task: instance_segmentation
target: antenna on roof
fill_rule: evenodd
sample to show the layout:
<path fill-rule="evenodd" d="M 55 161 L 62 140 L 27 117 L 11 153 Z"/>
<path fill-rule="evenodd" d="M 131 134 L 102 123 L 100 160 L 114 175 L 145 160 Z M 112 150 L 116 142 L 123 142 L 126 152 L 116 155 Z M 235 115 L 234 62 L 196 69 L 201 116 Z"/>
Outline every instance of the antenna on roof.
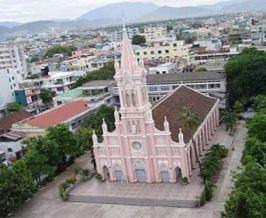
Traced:
<path fill-rule="evenodd" d="M 126 32 L 125 17 L 124 12 L 124 2 L 122 5 L 122 22 L 123 28 L 123 32 Z"/>

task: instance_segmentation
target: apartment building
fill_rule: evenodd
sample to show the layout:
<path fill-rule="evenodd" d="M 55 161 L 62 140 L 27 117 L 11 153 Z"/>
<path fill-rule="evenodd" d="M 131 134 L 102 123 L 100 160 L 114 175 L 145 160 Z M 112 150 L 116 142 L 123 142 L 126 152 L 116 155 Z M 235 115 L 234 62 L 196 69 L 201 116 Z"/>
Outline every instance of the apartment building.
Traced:
<path fill-rule="evenodd" d="M 26 55 L 25 55 L 23 47 L 18 45 L 10 44 L 0 44 L 0 70 L 10 69 L 14 69 L 16 72 L 16 77 L 19 82 L 26 78 L 27 76 L 27 70 Z"/>
<path fill-rule="evenodd" d="M 170 58 L 180 58 L 184 59 L 189 65 L 191 62 L 191 58 L 190 54 L 191 50 L 191 45 L 189 45 L 185 44 L 185 41 L 180 40 L 182 41 L 174 41 L 154 42 L 149 45 L 150 46 L 144 47 L 138 47 L 134 50 L 136 54 L 138 59 L 149 60 L 153 59 Z"/>
<path fill-rule="evenodd" d="M 36 87 L 41 90 L 48 90 L 54 92 L 55 94 L 59 94 L 64 92 L 70 89 L 75 82 L 76 82 L 78 78 L 87 74 L 83 71 L 71 71 L 69 72 L 50 72 L 49 71 L 48 76 L 36 79 L 26 80 L 23 81 L 23 87 Z"/>
<path fill-rule="evenodd" d="M 15 100 L 14 90 L 18 89 L 18 85 L 17 72 L 15 69 L 1 69 L 0 72 L 0 118 L 4 113 L 4 109 L 6 105 L 6 104 L 14 102 Z"/>
<path fill-rule="evenodd" d="M 154 27 L 145 27 L 144 30 L 144 34 L 143 34 L 145 37 L 147 42 L 151 42 L 159 40 L 164 38 L 167 37 L 167 28 L 162 26 L 156 26 Z"/>

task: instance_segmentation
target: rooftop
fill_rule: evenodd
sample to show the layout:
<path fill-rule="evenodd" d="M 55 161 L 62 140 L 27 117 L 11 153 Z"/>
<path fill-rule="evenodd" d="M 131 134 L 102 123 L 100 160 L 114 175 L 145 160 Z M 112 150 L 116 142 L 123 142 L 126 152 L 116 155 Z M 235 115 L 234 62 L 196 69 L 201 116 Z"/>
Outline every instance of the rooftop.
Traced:
<path fill-rule="evenodd" d="M 44 129 L 51 127 L 64 122 L 88 110 L 89 109 L 86 102 L 82 100 L 78 100 L 70 103 L 65 104 L 55 108 L 36 116 L 31 119 L 27 120 L 26 122 L 28 125 Z"/>
<path fill-rule="evenodd" d="M 6 132 L 10 130 L 13 124 L 23 120 L 32 116 L 32 114 L 26 111 L 20 111 L 20 112 L 6 116 L 6 117 L 0 119 L 0 134 Z"/>
<path fill-rule="evenodd" d="M 154 105 L 152 109 L 153 116 L 156 128 L 162 131 L 164 130 L 164 121 L 166 116 L 169 123 L 170 130 L 173 141 L 178 142 L 178 136 L 179 128 L 182 128 L 185 143 L 188 143 L 192 137 L 194 133 L 188 130 L 183 128 L 180 117 L 184 106 L 188 107 L 193 113 L 197 115 L 200 121 L 199 125 L 205 118 L 213 107 L 217 101 L 217 99 L 206 96 L 185 86 L 181 85 L 176 90 L 169 94 L 164 98 Z"/>
<path fill-rule="evenodd" d="M 95 88 L 97 87 L 98 88 L 100 87 L 105 88 L 110 86 L 116 83 L 116 81 L 114 80 L 95 80 L 88 82 L 82 85 L 84 86 L 80 87 L 80 89 L 82 89 L 93 88 L 91 87 Z"/>
<path fill-rule="evenodd" d="M 147 84 L 151 84 L 160 82 L 161 83 L 170 83 L 184 81 L 189 81 L 202 80 L 204 81 L 225 79 L 225 74 L 220 72 L 221 71 L 208 71 L 206 72 L 199 72 L 179 73 L 175 73 L 161 74 L 147 75 Z"/>
<path fill-rule="evenodd" d="M 70 90 L 69 90 L 63 93 L 58 96 L 60 98 L 72 98 L 70 99 L 76 98 L 82 95 L 82 90 L 81 90 L 78 88 Z"/>

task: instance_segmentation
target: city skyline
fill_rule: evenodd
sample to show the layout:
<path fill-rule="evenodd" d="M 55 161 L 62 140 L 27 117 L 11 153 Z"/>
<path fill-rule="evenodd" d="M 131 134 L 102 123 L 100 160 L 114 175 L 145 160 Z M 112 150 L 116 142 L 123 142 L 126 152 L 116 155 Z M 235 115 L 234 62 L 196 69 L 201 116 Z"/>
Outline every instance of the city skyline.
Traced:
<path fill-rule="evenodd" d="M 90 10 L 112 3 L 125 2 L 122 0 L 102 0 L 98 1 L 90 0 L 78 0 L 74 2 L 67 2 L 63 0 L 49 0 L 45 1 L 41 0 L 0 0 L 0 22 L 20 22 L 22 23 L 35 21 L 40 20 L 66 19 L 74 19 L 87 12 Z M 188 0 L 185 2 L 182 0 L 153 0 L 155 1 L 147 0 L 142 0 L 141 2 L 147 2 L 153 3 L 162 6 L 166 5 L 167 6 L 177 7 L 188 6 L 193 6 L 209 4 L 214 4 L 220 1 L 218 0 Z M 140 2 L 135 0 L 129 0 L 126 2 Z"/>

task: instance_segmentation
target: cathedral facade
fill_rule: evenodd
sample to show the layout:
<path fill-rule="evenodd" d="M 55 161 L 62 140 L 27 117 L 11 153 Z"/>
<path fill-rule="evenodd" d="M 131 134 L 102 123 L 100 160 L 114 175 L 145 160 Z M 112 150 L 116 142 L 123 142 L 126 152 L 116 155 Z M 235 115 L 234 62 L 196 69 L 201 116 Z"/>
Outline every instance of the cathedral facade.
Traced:
<path fill-rule="evenodd" d="M 189 180 L 192 174 L 197 162 L 208 144 L 215 130 L 219 123 L 219 115 L 218 100 L 199 93 L 185 86 L 181 86 L 153 105 L 149 101 L 146 82 L 146 77 L 144 65 L 142 61 L 137 61 L 130 40 L 124 30 L 122 56 L 121 62 L 115 62 L 115 68 L 116 72 L 115 77 L 119 91 L 120 105 L 120 109 L 115 108 L 115 123 L 116 129 L 112 132 L 108 132 L 106 124 L 104 120 L 102 125 L 103 133 L 103 141 L 99 142 L 94 132 L 93 139 L 94 152 L 97 168 L 97 173 L 101 174 L 103 178 L 112 181 L 128 182 L 132 183 L 137 182 L 155 183 L 164 182 L 175 183 L 185 177 Z M 192 129 L 186 128 L 182 124 L 181 117 L 183 108 L 187 108 L 198 116 L 198 122 L 197 127 Z"/>

